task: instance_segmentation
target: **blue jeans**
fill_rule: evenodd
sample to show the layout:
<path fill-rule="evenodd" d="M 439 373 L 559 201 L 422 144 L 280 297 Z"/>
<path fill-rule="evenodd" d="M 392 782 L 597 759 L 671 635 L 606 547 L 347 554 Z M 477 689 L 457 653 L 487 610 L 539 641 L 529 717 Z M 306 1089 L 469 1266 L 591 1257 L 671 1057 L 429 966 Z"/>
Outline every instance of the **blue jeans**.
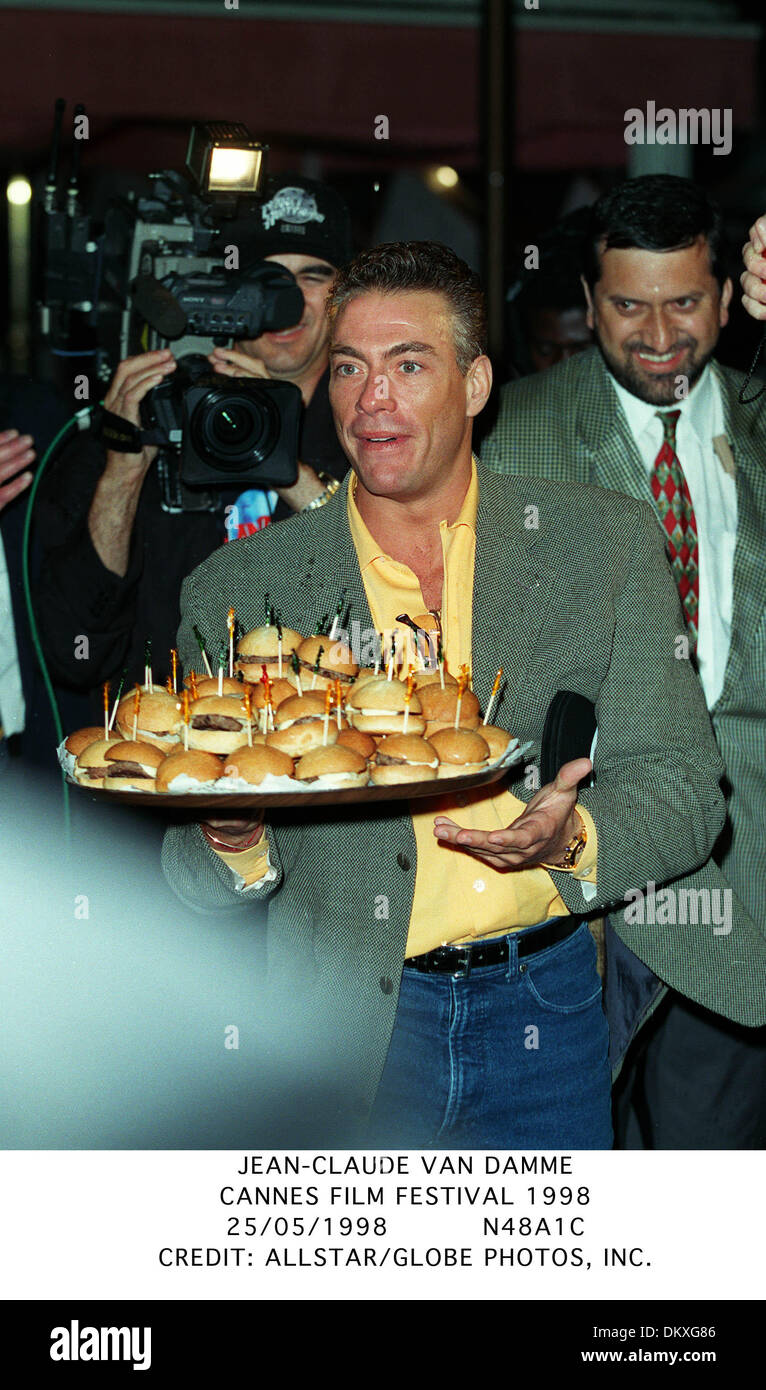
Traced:
<path fill-rule="evenodd" d="M 571 936 L 543 951 L 518 959 L 516 934 L 509 936 L 510 956 L 506 963 L 476 968 L 463 978 L 404 969 L 392 1040 L 370 1120 L 370 1142 L 374 1147 L 435 1148 L 607 1149 L 612 1147 L 607 1023 L 603 1013 L 594 941 L 585 922 Z"/>

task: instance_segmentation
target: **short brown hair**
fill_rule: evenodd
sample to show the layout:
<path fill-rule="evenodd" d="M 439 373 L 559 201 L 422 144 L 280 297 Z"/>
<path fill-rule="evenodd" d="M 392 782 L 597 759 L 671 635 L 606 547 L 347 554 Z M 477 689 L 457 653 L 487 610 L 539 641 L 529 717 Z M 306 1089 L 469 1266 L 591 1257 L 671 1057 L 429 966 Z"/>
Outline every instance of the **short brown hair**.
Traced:
<path fill-rule="evenodd" d="M 325 304 L 332 323 L 349 300 L 368 292 L 395 293 L 401 291 L 431 291 L 443 294 L 450 306 L 456 359 L 459 370 L 464 376 L 472 362 L 486 351 L 486 310 L 483 292 L 477 274 L 449 248 L 437 241 L 385 243 L 361 253 L 337 273 Z"/>

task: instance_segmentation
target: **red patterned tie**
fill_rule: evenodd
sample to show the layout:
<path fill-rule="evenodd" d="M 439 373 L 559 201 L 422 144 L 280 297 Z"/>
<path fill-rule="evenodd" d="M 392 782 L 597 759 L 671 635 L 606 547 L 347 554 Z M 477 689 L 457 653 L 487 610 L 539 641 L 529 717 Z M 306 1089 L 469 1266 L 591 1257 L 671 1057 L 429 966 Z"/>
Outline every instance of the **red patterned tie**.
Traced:
<path fill-rule="evenodd" d="M 651 477 L 651 487 L 659 515 L 667 534 L 672 569 L 678 586 L 688 632 L 691 652 L 696 652 L 699 598 L 698 533 L 691 495 L 675 447 L 676 429 L 681 410 L 657 411 L 663 430 L 663 443 L 655 460 Z"/>

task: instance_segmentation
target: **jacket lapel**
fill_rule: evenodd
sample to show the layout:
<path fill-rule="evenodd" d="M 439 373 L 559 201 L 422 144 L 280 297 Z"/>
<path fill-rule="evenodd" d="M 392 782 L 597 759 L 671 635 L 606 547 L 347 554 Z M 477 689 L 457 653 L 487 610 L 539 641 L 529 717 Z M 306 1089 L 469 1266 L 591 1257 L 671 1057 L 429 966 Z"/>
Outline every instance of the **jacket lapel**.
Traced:
<path fill-rule="evenodd" d="M 323 529 L 321 539 L 316 540 L 296 557 L 296 589 L 302 607 L 314 625 L 327 612 L 332 622 L 343 589 L 347 590 L 344 609 L 348 611 L 350 621 L 359 622 L 361 630 L 372 628 L 372 620 L 356 553 L 347 523 L 347 491 L 353 474 L 349 473 L 343 486 L 322 512 Z"/>
<path fill-rule="evenodd" d="M 554 568 L 537 547 L 541 529 L 529 525 L 527 510 L 529 487 L 525 478 L 513 478 L 516 495 L 509 508 L 507 497 L 508 478 L 498 479 L 492 472 L 478 464 L 479 491 L 473 596 L 472 639 L 473 689 L 485 710 L 498 666 L 504 667 L 505 693 L 502 705 L 502 725 L 512 730 L 531 650 L 537 641 L 553 596 Z"/>
<path fill-rule="evenodd" d="M 737 535 L 734 560 L 732 625 L 730 649 L 720 704 L 737 684 L 745 661 L 752 651 L 752 644 L 766 608 L 766 588 L 763 577 L 766 542 L 766 461 L 764 451 L 763 403 L 743 406 L 737 400 L 738 386 L 733 376 L 716 368 L 723 398 L 725 431 L 734 459 L 737 489 Z"/>
<path fill-rule="evenodd" d="M 647 473 L 620 406 L 618 398 L 598 350 L 594 349 L 580 383 L 575 427 L 581 443 L 590 458 L 589 476 L 584 481 L 632 496 L 640 500 L 653 502 Z"/>

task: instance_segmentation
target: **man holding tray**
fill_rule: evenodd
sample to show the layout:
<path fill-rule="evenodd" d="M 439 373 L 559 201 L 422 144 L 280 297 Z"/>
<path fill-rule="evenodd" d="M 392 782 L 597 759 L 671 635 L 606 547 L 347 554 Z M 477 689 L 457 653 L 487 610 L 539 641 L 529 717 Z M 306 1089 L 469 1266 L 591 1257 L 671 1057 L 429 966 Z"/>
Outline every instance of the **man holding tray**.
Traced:
<path fill-rule="evenodd" d="M 193 626 L 223 631 L 231 604 L 245 628 L 258 623 L 266 591 L 288 625 L 309 633 L 320 613 L 333 610 L 342 586 L 363 632 L 394 626 L 397 613 L 439 610 L 448 666 L 472 665 L 474 690 L 485 709 L 498 666 L 509 674 L 497 722 L 539 745 L 550 701 L 562 689 L 578 691 L 596 705 L 599 729 L 592 786 L 577 793 L 592 764 L 585 758 L 563 765 L 553 783 L 536 790 L 534 766 L 448 804 L 422 801 L 300 809 L 171 828 L 162 849 L 165 872 L 180 901 L 201 912 L 268 901 L 269 977 L 280 1008 L 304 1039 L 307 1059 L 332 1066 L 338 1136 L 349 1142 L 351 1117 L 368 1117 L 371 1142 L 412 1147 L 611 1147 L 609 1043 L 592 938 L 584 918 L 658 883 L 715 893 L 723 881 L 709 857 L 723 821 L 722 772 L 701 690 L 688 660 L 678 658 L 681 609 L 651 512 L 645 504 L 589 488 L 492 475 L 471 457 L 471 426 L 490 394 L 491 368 L 484 351 L 484 305 L 477 279 L 451 251 L 430 242 L 376 247 L 341 272 L 327 301 L 332 325 L 330 403 L 353 473 L 319 516 L 309 513 L 213 553 L 184 583 L 179 648 L 186 666 L 197 657 Z M 655 927 L 627 911 L 614 916 L 623 941 L 667 984 L 749 1025 L 765 1021 L 756 980 L 766 961 L 766 946 L 744 913 L 716 933 L 712 925 Z"/>

